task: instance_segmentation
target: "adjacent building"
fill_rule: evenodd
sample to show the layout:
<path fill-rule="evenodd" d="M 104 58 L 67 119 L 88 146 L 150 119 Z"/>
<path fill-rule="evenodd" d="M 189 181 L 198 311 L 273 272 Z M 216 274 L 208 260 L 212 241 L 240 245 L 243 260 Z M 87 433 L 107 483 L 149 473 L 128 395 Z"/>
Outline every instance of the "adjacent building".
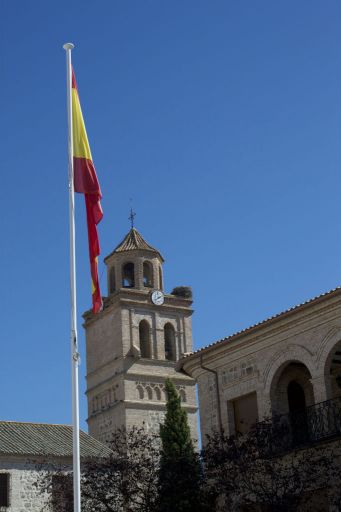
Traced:
<path fill-rule="evenodd" d="M 221 430 L 230 435 L 247 432 L 254 423 L 275 415 L 288 416 L 290 425 L 294 426 L 293 417 L 297 418 L 301 410 L 308 442 L 341 436 L 341 288 L 339 287 L 196 351 L 180 360 L 177 367 L 182 373 L 196 379 L 198 386 L 201 432 L 204 443 L 207 434 Z"/>
<path fill-rule="evenodd" d="M 0 421 L 0 510 L 8 512 L 41 512 L 50 499 L 56 496 L 63 504 L 64 494 L 67 490 L 63 477 L 59 474 L 52 475 L 56 469 L 58 474 L 60 468 L 66 471 L 72 471 L 72 425 L 62 425 L 8 421 Z M 104 445 L 81 430 L 80 435 L 80 448 L 81 458 L 95 457 L 99 458 L 109 456 L 110 450 Z M 50 493 L 43 492 L 40 484 L 42 476 L 48 472 L 51 476 L 52 482 Z"/>

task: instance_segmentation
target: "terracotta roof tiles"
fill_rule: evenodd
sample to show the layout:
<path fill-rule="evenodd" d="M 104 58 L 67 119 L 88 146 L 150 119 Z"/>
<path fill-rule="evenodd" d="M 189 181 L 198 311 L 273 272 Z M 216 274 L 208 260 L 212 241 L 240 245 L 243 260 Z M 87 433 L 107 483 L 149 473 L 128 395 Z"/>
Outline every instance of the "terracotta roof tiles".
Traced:
<path fill-rule="evenodd" d="M 116 253 L 134 250 L 145 250 L 150 251 L 156 253 L 163 259 L 159 251 L 147 243 L 140 233 L 138 232 L 136 228 L 132 228 L 125 237 L 118 245 L 104 260 L 105 261 L 111 256 Z"/>

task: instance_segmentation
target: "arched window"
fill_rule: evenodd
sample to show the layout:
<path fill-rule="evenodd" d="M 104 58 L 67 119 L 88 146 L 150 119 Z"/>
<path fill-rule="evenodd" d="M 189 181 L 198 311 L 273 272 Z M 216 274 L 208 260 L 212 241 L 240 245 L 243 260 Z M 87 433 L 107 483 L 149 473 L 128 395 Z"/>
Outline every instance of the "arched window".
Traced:
<path fill-rule="evenodd" d="M 150 327 L 147 321 L 146 320 L 142 320 L 139 325 L 139 335 L 140 349 L 141 357 L 144 358 L 151 358 L 151 353 L 150 332 Z"/>
<path fill-rule="evenodd" d="M 112 403 L 116 402 L 116 392 L 114 386 L 111 391 Z"/>
<path fill-rule="evenodd" d="M 148 399 L 148 400 L 152 400 L 153 399 L 153 395 L 152 390 L 150 386 L 147 386 L 146 388 Z"/>
<path fill-rule="evenodd" d="M 153 287 L 153 268 L 150 262 L 146 261 L 144 261 L 143 266 L 143 285 L 146 287 Z"/>
<path fill-rule="evenodd" d="M 156 398 L 159 402 L 161 399 L 161 392 L 159 388 L 157 386 L 155 389 Z"/>
<path fill-rule="evenodd" d="M 124 265 L 122 271 L 122 286 L 125 288 L 131 288 L 135 286 L 134 269 L 134 264 L 130 262 Z"/>
<path fill-rule="evenodd" d="M 141 385 L 138 385 L 137 387 L 138 397 L 139 399 L 143 399 L 144 397 L 144 391 Z"/>
<path fill-rule="evenodd" d="M 163 284 L 162 273 L 162 269 L 160 265 L 159 267 L 159 286 L 160 290 L 163 290 Z"/>
<path fill-rule="evenodd" d="M 115 291 L 116 287 L 115 272 L 115 267 L 113 267 L 110 269 L 109 282 L 109 294 L 111 294 Z"/>
<path fill-rule="evenodd" d="M 186 394 L 184 389 L 180 389 L 179 391 L 179 395 L 181 400 L 181 402 L 186 402 Z"/>
<path fill-rule="evenodd" d="M 175 339 L 175 331 L 173 325 L 169 323 L 167 323 L 164 328 L 164 332 L 165 354 L 165 358 L 168 360 L 174 361 L 176 360 Z"/>

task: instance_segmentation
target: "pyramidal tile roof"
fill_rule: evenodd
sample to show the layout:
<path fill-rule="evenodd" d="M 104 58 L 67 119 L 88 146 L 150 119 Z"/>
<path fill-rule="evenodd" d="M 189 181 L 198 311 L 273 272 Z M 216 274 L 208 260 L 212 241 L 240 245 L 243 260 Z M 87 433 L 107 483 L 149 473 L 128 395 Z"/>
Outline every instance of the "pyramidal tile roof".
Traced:
<path fill-rule="evenodd" d="M 153 252 L 158 254 L 163 261 L 163 258 L 159 251 L 147 243 L 140 233 L 133 227 L 128 233 L 122 241 L 118 245 L 104 260 L 105 261 L 111 256 L 116 253 L 134 250 L 145 250 Z"/>
<path fill-rule="evenodd" d="M 0 455 L 24 455 L 66 457 L 72 457 L 73 451 L 73 434 L 71 425 L 53 424 L 7 421 L 0 421 Z M 110 455 L 111 451 L 108 447 L 86 433 L 80 430 L 80 453 L 81 457 L 105 457 Z"/>

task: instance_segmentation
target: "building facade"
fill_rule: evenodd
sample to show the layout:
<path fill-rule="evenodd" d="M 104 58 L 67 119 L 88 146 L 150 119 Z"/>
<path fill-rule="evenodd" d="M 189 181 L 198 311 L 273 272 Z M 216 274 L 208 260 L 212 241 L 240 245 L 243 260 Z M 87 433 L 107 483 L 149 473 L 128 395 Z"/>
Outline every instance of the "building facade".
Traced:
<path fill-rule="evenodd" d="M 261 421 L 268 417 L 295 414 L 302 410 L 306 430 L 313 441 L 341 436 L 341 287 L 335 289 L 210 345 L 181 359 L 178 364 L 178 370 L 196 379 L 198 384 L 201 430 L 203 442 L 208 434 L 221 430 L 230 435 L 247 432 L 254 423 Z"/>
<path fill-rule="evenodd" d="M 90 435 L 103 442 L 109 442 L 114 429 L 122 427 L 143 426 L 148 430 L 158 431 L 165 414 L 165 381 L 168 377 L 173 381 L 181 397 L 183 406 L 187 412 L 193 438 L 197 440 L 197 423 L 195 389 L 195 381 L 187 375 L 177 373 L 175 369 L 176 363 L 183 354 L 192 351 L 191 300 L 190 289 L 182 287 L 173 290 L 171 294 L 164 293 L 162 265 L 164 261 L 159 251 L 148 244 L 136 229 L 132 228 L 121 243 L 104 260 L 107 267 L 108 296 L 104 298 L 103 311 L 95 315 L 90 312 L 84 313 L 86 337 L 88 421 Z"/>
<path fill-rule="evenodd" d="M 62 511 L 66 495 L 61 485 L 65 486 L 64 478 L 59 474 L 61 469 L 70 473 L 72 469 L 72 459 L 73 447 L 72 426 L 8 421 L 0 421 L 0 512 L 40 512 L 44 510 L 54 510 L 50 502 L 58 503 L 57 510 Z M 91 457 L 101 458 L 109 456 L 111 452 L 107 447 L 84 432 L 80 431 L 80 451 L 81 459 Z M 51 481 L 51 485 L 48 490 L 40 486 L 47 474 Z M 72 487 L 72 481 L 69 475 L 67 484 Z M 73 507 L 65 507 L 65 512 Z"/>

